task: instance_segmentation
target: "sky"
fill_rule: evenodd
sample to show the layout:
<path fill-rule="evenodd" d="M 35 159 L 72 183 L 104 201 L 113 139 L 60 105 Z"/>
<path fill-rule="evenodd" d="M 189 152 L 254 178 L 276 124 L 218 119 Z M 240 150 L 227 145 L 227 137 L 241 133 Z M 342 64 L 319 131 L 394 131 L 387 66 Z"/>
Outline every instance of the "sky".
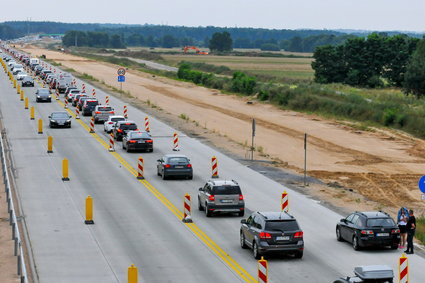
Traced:
<path fill-rule="evenodd" d="M 134 24 L 152 24 L 194 26 L 249 27 L 279 29 L 346 29 L 388 31 L 392 30 L 425 32 L 425 0 L 256 0 L 214 0 L 210 1 L 182 0 L 71 0 L 21 0 L 17 1 L 2 1 L 0 17 L 0 22 L 18 20 L 47 21 L 54 21 L 74 23 L 111 23 Z"/>

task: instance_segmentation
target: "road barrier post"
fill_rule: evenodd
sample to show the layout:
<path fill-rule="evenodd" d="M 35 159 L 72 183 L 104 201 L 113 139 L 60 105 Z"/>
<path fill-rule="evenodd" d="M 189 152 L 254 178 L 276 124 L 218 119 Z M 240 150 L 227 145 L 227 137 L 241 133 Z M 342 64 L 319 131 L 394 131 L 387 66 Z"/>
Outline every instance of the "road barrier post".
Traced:
<path fill-rule="evenodd" d="M 95 97 L 96 97 L 96 91 L 94 88 L 92 91 L 92 96 Z"/>
<path fill-rule="evenodd" d="M 179 148 L 179 138 L 177 133 L 175 131 L 173 134 L 173 151 L 177 151 L 181 150 Z"/>
<path fill-rule="evenodd" d="M 85 86 L 84 82 L 82 85 L 82 93 L 86 93 Z"/>
<path fill-rule="evenodd" d="M 90 225 L 90 224 L 94 224 L 93 217 L 93 200 L 91 196 L 89 195 L 86 199 L 86 215 L 85 224 Z"/>
<path fill-rule="evenodd" d="M 25 91 L 21 90 L 20 95 L 20 101 L 24 101 L 24 92 Z"/>
<path fill-rule="evenodd" d="M 408 263 L 408 259 L 404 253 L 403 253 L 401 257 L 399 259 L 399 283 L 408 283 L 409 281 Z"/>
<path fill-rule="evenodd" d="M 69 181 L 70 179 L 69 180 L 68 169 L 68 159 L 66 158 L 64 158 L 62 162 L 62 175 L 63 173 L 62 181 Z"/>
<path fill-rule="evenodd" d="M 13 80 L 13 86 L 15 89 L 17 84 L 16 80 Z"/>
<path fill-rule="evenodd" d="M 141 157 L 139 157 L 138 160 L 138 167 L 137 174 L 138 172 L 137 179 L 143 180 L 141 179 L 144 179 L 144 159 Z"/>
<path fill-rule="evenodd" d="M 34 106 L 31 106 L 30 111 L 30 120 L 34 120 L 35 118 L 35 110 Z"/>
<path fill-rule="evenodd" d="M 125 104 L 124 107 L 123 113 L 124 115 L 123 114 L 124 118 L 126 118 L 127 120 L 128 116 L 128 112 L 127 107 Z"/>
<path fill-rule="evenodd" d="M 29 104 L 28 97 L 25 97 L 25 103 L 24 101 L 25 109 L 27 109 L 29 108 Z"/>
<path fill-rule="evenodd" d="M 182 221 L 185 223 L 192 223 L 191 210 L 191 197 L 187 192 L 184 197 L 184 213 Z"/>
<path fill-rule="evenodd" d="M 48 136 L 48 146 L 47 153 L 53 153 L 53 140 L 52 136 Z"/>
<path fill-rule="evenodd" d="M 76 110 L 76 115 L 75 119 L 80 119 L 79 115 L 79 113 L 80 115 L 79 110 L 77 106 L 76 108 L 75 112 Z"/>
<path fill-rule="evenodd" d="M 212 178 L 219 178 L 218 171 L 218 162 L 216 157 L 214 155 L 211 160 L 212 160 Z"/>
<path fill-rule="evenodd" d="M 138 272 L 137 267 L 133 266 L 135 265 L 133 263 L 128 269 L 128 283 L 138 283 Z"/>
<path fill-rule="evenodd" d="M 64 109 L 67 109 L 68 107 L 68 102 L 67 98 L 64 98 Z"/>
<path fill-rule="evenodd" d="M 263 257 L 262 256 L 260 260 L 258 260 L 258 283 L 267 283 L 268 281 L 268 263 L 266 259 L 265 261 Z"/>
<path fill-rule="evenodd" d="M 61 99 L 60 98 L 58 89 L 56 89 L 55 94 L 56 97 L 54 98 L 57 100 Z"/>
<path fill-rule="evenodd" d="M 146 132 L 150 132 L 150 125 L 149 118 L 147 115 L 145 118 L 145 130 Z"/>
<path fill-rule="evenodd" d="M 17 94 L 19 94 L 21 89 L 20 85 L 18 83 L 17 88 Z"/>
<path fill-rule="evenodd" d="M 286 190 L 282 193 L 281 198 L 281 212 L 289 212 L 289 202 L 288 195 L 286 191 Z"/>
<path fill-rule="evenodd" d="M 38 121 L 38 134 L 43 134 L 43 121 L 44 120 L 40 119 Z"/>
<path fill-rule="evenodd" d="M 90 133 L 95 133 L 94 122 L 94 117 L 92 117 L 90 121 Z"/>
<path fill-rule="evenodd" d="M 109 152 L 113 152 L 115 151 L 114 146 L 114 135 L 112 132 L 110 135 L 109 144 L 110 142 Z"/>
<path fill-rule="evenodd" d="M 108 105 L 109 105 L 109 96 L 106 96 L 106 100 L 105 104 Z"/>

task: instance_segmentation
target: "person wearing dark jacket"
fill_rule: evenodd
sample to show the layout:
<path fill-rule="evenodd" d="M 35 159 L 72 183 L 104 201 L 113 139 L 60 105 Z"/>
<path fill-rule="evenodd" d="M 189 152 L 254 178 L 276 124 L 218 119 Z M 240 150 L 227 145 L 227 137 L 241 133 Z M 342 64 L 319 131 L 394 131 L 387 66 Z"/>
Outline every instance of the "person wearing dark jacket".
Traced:
<path fill-rule="evenodd" d="M 414 254 L 413 239 L 415 234 L 416 226 L 416 221 L 413 210 L 409 210 L 409 218 L 406 225 L 407 235 L 407 248 L 405 252 L 405 253 L 410 254 Z"/>

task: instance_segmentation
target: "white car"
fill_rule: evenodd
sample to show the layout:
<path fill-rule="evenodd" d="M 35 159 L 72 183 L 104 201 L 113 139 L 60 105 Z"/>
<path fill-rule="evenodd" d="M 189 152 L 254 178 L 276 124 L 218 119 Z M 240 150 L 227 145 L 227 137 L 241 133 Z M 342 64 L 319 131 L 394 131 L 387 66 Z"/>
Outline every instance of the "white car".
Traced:
<path fill-rule="evenodd" d="M 16 77 L 17 79 L 17 80 L 21 81 L 19 80 L 23 80 L 24 77 L 29 75 L 25 72 L 19 72 Z"/>
<path fill-rule="evenodd" d="M 6 64 L 10 67 L 14 65 L 17 64 L 15 60 L 11 60 Z"/>
<path fill-rule="evenodd" d="M 116 122 L 120 121 L 124 121 L 127 119 L 123 118 L 125 117 L 120 115 L 117 115 L 113 116 L 109 116 L 108 120 L 104 123 L 104 131 L 108 133 L 111 133 Z"/>

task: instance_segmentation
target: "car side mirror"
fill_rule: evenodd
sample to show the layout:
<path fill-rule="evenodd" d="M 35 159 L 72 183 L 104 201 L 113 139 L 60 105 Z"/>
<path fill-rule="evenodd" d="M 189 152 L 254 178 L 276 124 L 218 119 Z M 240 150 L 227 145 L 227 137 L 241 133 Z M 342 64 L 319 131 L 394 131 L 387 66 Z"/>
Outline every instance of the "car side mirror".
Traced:
<path fill-rule="evenodd" d="M 240 223 L 243 224 L 247 224 L 247 220 L 245 219 L 241 219 Z"/>
<path fill-rule="evenodd" d="M 48 118 L 51 118 L 51 116 L 48 116 Z"/>
<path fill-rule="evenodd" d="M 346 223 L 347 223 L 347 221 L 344 217 L 342 220 L 341 218 L 341 222 Z"/>
<path fill-rule="evenodd" d="M 72 118 L 72 116 L 69 116 L 69 118 Z"/>
<path fill-rule="evenodd" d="M 162 160 L 160 159 L 158 159 L 157 162 L 162 162 Z"/>
<path fill-rule="evenodd" d="M 199 188 L 199 191 L 203 191 L 203 188 Z"/>

